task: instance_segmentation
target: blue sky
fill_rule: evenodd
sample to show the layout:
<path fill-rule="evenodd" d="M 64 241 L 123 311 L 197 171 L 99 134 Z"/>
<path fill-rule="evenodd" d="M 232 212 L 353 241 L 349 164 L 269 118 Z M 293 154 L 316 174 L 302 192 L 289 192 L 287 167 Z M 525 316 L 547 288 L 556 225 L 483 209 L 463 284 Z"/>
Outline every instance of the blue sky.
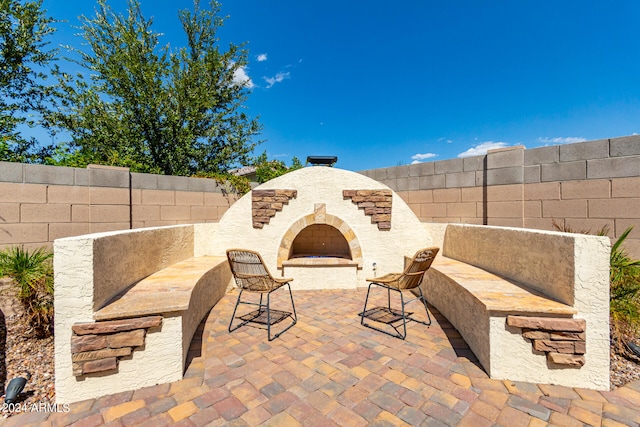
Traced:
<path fill-rule="evenodd" d="M 372 0 L 309 1 L 291 0 L 223 0 L 221 12 L 229 17 L 219 33 L 221 44 L 246 42 L 250 60 L 243 76 L 252 87 L 246 106 L 249 114 L 260 117 L 265 142 L 257 148 L 256 155 L 266 150 L 269 157 L 289 162 L 294 155 L 304 162 L 308 155 L 338 155 L 337 167 L 354 171 L 483 154 L 487 149 L 521 144 L 529 148 L 640 133 L 640 37 L 637 32 L 640 4 L 637 0 L 604 1 L 490 0 L 481 1 L 401 0 L 395 2 Z M 193 6 L 190 0 L 141 0 L 143 14 L 154 17 L 154 29 L 164 34 L 161 42 L 181 46 L 183 34 L 177 16 L 178 9 Z M 44 7 L 53 18 L 69 21 L 59 24 L 55 43 L 79 45 L 82 39 L 73 36 L 81 13 L 91 17 L 96 3 L 88 0 L 44 0 Z M 112 9 L 125 12 L 126 0 L 109 0 Z"/>

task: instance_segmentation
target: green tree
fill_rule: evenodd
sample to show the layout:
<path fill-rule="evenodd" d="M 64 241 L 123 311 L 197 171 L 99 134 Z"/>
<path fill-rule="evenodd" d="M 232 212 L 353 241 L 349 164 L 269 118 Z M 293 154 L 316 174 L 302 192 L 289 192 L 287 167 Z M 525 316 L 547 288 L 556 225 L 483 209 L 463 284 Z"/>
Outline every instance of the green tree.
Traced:
<path fill-rule="evenodd" d="M 48 74 L 48 68 L 54 57 L 56 50 L 48 50 L 46 38 L 55 31 L 51 24 L 54 20 L 46 16 L 46 12 L 42 8 L 42 1 L 0 0 L 0 160 L 22 162 L 35 162 L 39 160 L 37 143 L 33 138 L 27 139 L 23 137 L 20 131 L 21 126 L 33 127 L 41 123 L 42 116 L 46 114 L 52 92 L 44 83 Z"/>
<path fill-rule="evenodd" d="M 292 163 L 290 167 L 287 167 L 283 161 L 277 160 L 269 160 L 268 161 L 266 151 L 254 160 L 253 164 L 256 168 L 256 176 L 259 183 L 263 183 L 289 172 L 302 168 L 303 166 L 299 159 L 295 155 L 292 159 Z"/>
<path fill-rule="evenodd" d="M 186 36 L 186 47 L 159 46 L 160 35 L 152 30 L 152 20 L 143 17 L 138 0 L 129 0 L 127 16 L 114 13 L 104 0 L 99 0 L 96 16 L 91 19 L 83 17 L 82 33 L 88 50 L 71 49 L 78 55 L 77 63 L 90 72 L 88 77 L 57 72 L 64 95 L 59 113 L 55 115 L 55 121 L 61 128 L 70 132 L 72 139 L 67 146 L 58 150 L 58 163 L 79 166 L 96 163 L 126 166 L 137 172 L 158 173 L 170 175 L 192 175 L 198 172 L 222 172 L 235 165 L 248 163 L 251 152 L 257 143 L 252 139 L 261 130 L 257 119 L 249 117 L 242 109 L 249 90 L 249 82 L 238 82 L 234 77 L 247 62 L 247 52 L 240 46 L 232 44 L 224 52 L 219 49 L 216 32 L 223 24 L 223 18 L 219 17 L 220 4 L 213 0 L 208 9 L 201 8 L 198 0 L 194 1 L 193 11 L 181 10 L 178 15 Z"/>

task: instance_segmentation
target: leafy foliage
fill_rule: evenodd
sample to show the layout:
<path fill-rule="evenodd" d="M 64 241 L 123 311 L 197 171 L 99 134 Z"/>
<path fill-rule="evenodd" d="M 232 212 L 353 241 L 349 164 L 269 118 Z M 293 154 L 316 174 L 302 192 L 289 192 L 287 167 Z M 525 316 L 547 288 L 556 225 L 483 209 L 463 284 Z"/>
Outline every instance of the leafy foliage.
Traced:
<path fill-rule="evenodd" d="M 20 130 L 21 126 L 34 127 L 48 111 L 48 102 L 53 94 L 52 89 L 43 84 L 47 77 L 46 68 L 54 58 L 56 51 L 47 49 L 46 37 L 55 32 L 50 24 L 56 21 L 45 16 L 45 11 L 41 10 L 42 1 L 0 0 L 0 160 L 19 162 L 37 162 L 42 156 L 34 139 L 25 140 Z"/>
<path fill-rule="evenodd" d="M 142 16 L 139 0 L 129 0 L 127 16 L 114 13 L 104 0 L 99 0 L 96 16 L 91 19 L 85 18 L 81 30 L 88 50 L 71 49 L 79 56 L 75 62 L 88 71 L 88 77 L 81 73 L 75 76 L 56 70 L 63 94 L 60 111 L 52 116 L 54 123 L 72 134 L 72 141 L 54 155 L 53 162 L 80 167 L 90 163 L 126 166 L 137 172 L 189 176 L 198 172 L 221 173 L 233 165 L 249 163 L 250 154 L 256 144 L 251 140 L 260 130 L 259 123 L 242 112 L 242 103 L 246 99 L 249 83 L 235 80 L 236 74 L 247 62 L 247 52 L 240 46 L 232 44 L 224 52 L 219 49 L 216 32 L 223 24 L 223 18 L 218 16 L 220 6 L 215 0 L 211 1 L 209 9 L 202 9 L 198 0 L 194 0 L 194 11 L 180 10 L 179 15 L 187 40 L 187 47 L 160 46 L 160 35 L 152 30 L 152 21 Z"/>
<path fill-rule="evenodd" d="M 22 303 L 36 337 L 44 337 L 52 334 L 53 320 L 53 281 L 52 252 L 45 248 L 39 248 L 30 252 L 19 245 L 0 252 L 0 276 L 7 276 L 13 279 L 18 300 Z"/>
<path fill-rule="evenodd" d="M 223 188 L 228 193 L 234 192 L 240 195 L 248 193 L 251 189 L 249 181 L 246 177 L 237 176 L 226 173 L 208 172 L 199 172 L 194 175 L 194 177 L 207 178 L 215 179 Z"/>
<path fill-rule="evenodd" d="M 629 226 L 620 236 L 611 248 L 610 281 L 610 308 L 614 343 L 619 352 L 626 352 L 625 343 L 636 339 L 640 330 L 640 260 L 631 259 L 622 245 L 624 241 L 632 230 L 633 226 Z"/>
<path fill-rule="evenodd" d="M 259 183 L 263 183 L 289 172 L 302 168 L 303 166 L 299 159 L 297 157 L 293 157 L 291 166 L 287 167 L 283 161 L 277 160 L 267 160 L 267 155 L 265 151 L 253 161 L 256 168 L 256 175 Z"/>
<path fill-rule="evenodd" d="M 598 236 L 607 236 L 609 233 L 609 227 L 605 225 L 599 229 L 594 233 L 592 233 L 591 229 L 584 229 L 578 230 L 574 229 L 566 223 L 560 224 L 554 219 L 552 221 L 552 225 L 555 230 L 568 233 L 585 234 L 585 235 L 594 234 Z"/>

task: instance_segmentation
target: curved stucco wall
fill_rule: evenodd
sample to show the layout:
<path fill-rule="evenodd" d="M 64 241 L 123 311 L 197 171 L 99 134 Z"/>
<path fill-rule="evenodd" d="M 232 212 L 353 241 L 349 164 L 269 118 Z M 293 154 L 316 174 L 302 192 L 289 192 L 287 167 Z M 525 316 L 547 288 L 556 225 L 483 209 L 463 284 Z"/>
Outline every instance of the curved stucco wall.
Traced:
<path fill-rule="evenodd" d="M 534 351 L 529 340 L 523 338 L 521 329 L 507 326 L 505 315 L 487 313 L 479 302 L 470 293 L 450 291 L 457 288 L 450 278 L 433 269 L 426 274 L 424 283 L 427 299 L 456 327 L 492 378 L 555 384 L 603 390 L 609 389 L 609 239 L 604 237 L 546 231 L 496 227 L 449 224 L 443 228 L 440 224 L 426 226 L 437 240 L 445 239 L 443 255 L 481 268 L 540 290 L 546 295 L 573 307 L 578 313 L 573 317 L 587 321 L 585 365 L 580 368 L 559 368 L 548 363 L 544 353 Z"/>
<path fill-rule="evenodd" d="M 95 284 L 94 291 L 94 310 L 99 310 L 116 295 L 134 283 L 153 273 L 178 262 L 193 256 L 194 248 L 194 231 L 192 226 L 188 225 L 172 226 L 120 231 L 92 235 L 93 248 Z M 65 238 L 58 241 L 64 242 Z"/>
<path fill-rule="evenodd" d="M 165 317 L 160 331 L 150 329 L 143 349 L 134 351 L 130 359 L 119 363 L 117 374 L 90 376 L 80 379 L 74 376 L 70 346 L 73 325 L 77 323 L 92 322 L 95 310 L 124 288 L 152 273 L 194 255 L 193 225 L 176 226 L 109 232 L 59 239 L 54 242 L 55 326 L 55 376 L 56 398 L 59 403 L 66 403 L 87 399 L 131 389 L 179 380 L 181 376 L 183 358 L 182 343 L 174 340 L 182 334 L 182 323 L 180 317 Z"/>
<path fill-rule="evenodd" d="M 278 189 L 285 190 L 297 190 L 297 197 L 292 199 L 262 229 L 252 228 L 252 200 L 251 192 L 232 205 L 215 228 L 204 226 L 199 227 L 196 233 L 207 233 L 196 238 L 212 242 L 205 251 L 212 255 L 225 255 L 226 248 L 246 248 L 260 251 L 272 274 L 278 276 L 282 274 L 277 268 L 277 256 L 283 238 L 292 225 L 306 216 L 312 215 L 317 204 L 325 204 L 327 216 L 337 217 L 348 225 L 353 232 L 362 251 L 362 268 L 357 271 L 358 286 L 366 286 L 365 278 L 374 276 L 373 263 L 377 264 L 377 275 L 393 271 L 403 271 L 403 256 L 412 256 L 418 249 L 432 245 L 432 241 L 423 225 L 402 199 L 393 191 L 391 230 L 380 230 L 362 210 L 348 198 L 343 197 L 343 190 L 390 190 L 387 186 L 357 173 L 329 167 L 307 167 L 279 177 L 259 186 L 258 190 Z"/>
<path fill-rule="evenodd" d="M 556 232 L 503 227 L 451 224 L 447 228 L 445 233 L 443 255 L 481 268 L 491 272 L 525 284 L 565 304 L 574 306 L 574 279 L 575 275 L 574 256 L 574 234 Z"/>

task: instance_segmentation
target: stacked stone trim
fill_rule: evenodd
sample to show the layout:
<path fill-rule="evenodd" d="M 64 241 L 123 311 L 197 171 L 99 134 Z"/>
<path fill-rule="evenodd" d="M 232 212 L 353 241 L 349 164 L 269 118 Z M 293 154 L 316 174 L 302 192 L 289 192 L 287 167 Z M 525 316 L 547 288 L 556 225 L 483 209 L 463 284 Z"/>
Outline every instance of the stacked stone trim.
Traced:
<path fill-rule="evenodd" d="M 162 316 L 150 316 L 146 317 L 90 323 L 80 323 L 72 326 L 71 348 L 74 377 L 92 373 L 109 371 L 117 369 L 119 359 L 131 355 L 135 348 L 145 345 L 145 337 L 148 329 L 162 325 Z"/>
<path fill-rule="evenodd" d="M 371 216 L 371 223 L 377 225 L 379 230 L 390 230 L 391 226 L 392 202 L 392 190 L 343 190 L 343 197 L 352 199 L 350 200 L 360 208 L 363 208 L 365 215 Z"/>
<path fill-rule="evenodd" d="M 269 224 L 270 218 L 275 216 L 277 212 L 282 210 L 284 205 L 288 204 L 291 199 L 297 197 L 297 190 L 252 190 L 252 209 L 253 227 L 261 229 L 265 224 Z"/>
<path fill-rule="evenodd" d="M 531 341 L 534 350 L 546 353 L 548 361 L 560 365 L 580 367 L 585 364 L 586 344 L 586 321 L 581 319 L 515 316 L 507 316 L 507 325 L 521 328 L 523 337 Z"/>

